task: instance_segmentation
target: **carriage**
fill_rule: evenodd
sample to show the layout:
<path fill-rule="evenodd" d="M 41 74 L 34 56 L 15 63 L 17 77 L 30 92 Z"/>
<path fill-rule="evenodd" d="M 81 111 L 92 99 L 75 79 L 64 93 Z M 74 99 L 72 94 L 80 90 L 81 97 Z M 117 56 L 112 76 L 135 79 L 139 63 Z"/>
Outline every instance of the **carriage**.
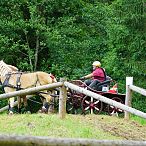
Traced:
<path fill-rule="evenodd" d="M 102 102 L 92 97 L 87 96 L 82 93 L 80 93 L 71 89 L 69 89 L 67 93 L 67 102 L 66 107 L 67 113 L 72 114 L 80 114 L 78 113 L 85 114 L 89 114 L 89 113 L 93 114 L 98 114 L 102 112 L 105 112 L 109 114 L 110 115 L 121 113 L 123 113 L 123 110 L 120 109 Z M 118 93 L 117 87 L 117 83 L 114 82 L 116 81 L 111 80 L 107 80 L 103 82 L 96 85 L 96 88 L 91 88 L 84 83 L 83 81 L 79 80 L 74 80 L 69 82 L 76 85 L 80 87 L 101 95 L 108 98 L 121 103 L 124 104 L 125 102 L 125 94 L 122 94 Z"/>

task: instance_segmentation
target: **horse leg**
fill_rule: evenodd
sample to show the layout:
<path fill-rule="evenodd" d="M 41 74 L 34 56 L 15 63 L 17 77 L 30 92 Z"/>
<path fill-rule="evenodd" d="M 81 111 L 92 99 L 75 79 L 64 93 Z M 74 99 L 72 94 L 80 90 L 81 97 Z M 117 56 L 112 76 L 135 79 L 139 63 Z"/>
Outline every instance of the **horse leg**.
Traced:
<path fill-rule="evenodd" d="M 21 97 L 18 96 L 17 98 L 18 104 L 17 108 L 18 106 L 18 113 L 21 113 Z"/>
<path fill-rule="evenodd" d="M 53 113 L 54 113 L 54 97 L 53 97 L 50 95 L 49 94 L 53 93 L 50 91 L 46 92 L 48 93 L 47 96 L 45 96 L 47 102 L 49 103 L 48 114 Z"/>
<path fill-rule="evenodd" d="M 53 105 L 55 104 L 51 103 L 52 101 L 51 102 L 52 98 L 49 94 L 48 96 L 48 92 L 42 91 L 45 93 L 41 93 L 39 94 L 45 98 L 43 104 L 42 108 L 42 112 L 47 113 L 49 110 L 49 112 L 53 112 L 54 108 L 53 109 L 54 106 Z"/>
<path fill-rule="evenodd" d="M 50 102 L 49 109 L 48 110 L 48 114 L 53 113 L 54 113 L 54 97 L 51 97 Z"/>
<path fill-rule="evenodd" d="M 39 111 L 37 112 L 40 113 L 47 113 L 49 105 L 48 104 L 46 101 L 46 99 L 40 94 L 39 94 L 43 105 Z"/>
<path fill-rule="evenodd" d="M 9 113 L 10 115 L 14 113 L 14 109 L 12 108 L 14 108 L 14 104 L 15 98 L 13 97 L 8 99 L 10 100 L 8 101 L 9 103 Z"/>
<path fill-rule="evenodd" d="M 49 103 L 47 102 L 45 97 L 41 94 L 42 98 L 42 101 L 43 105 L 40 111 L 38 112 L 43 113 L 47 113 L 49 107 Z"/>
<path fill-rule="evenodd" d="M 51 95 L 52 93 L 52 96 L 49 95 L 48 98 L 50 105 L 48 111 L 48 115 L 50 113 L 54 113 L 55 109 L 54 105 L 55 107 L 54 103 L 55 105 L 55 98 L 54 100 L 55 97 L 53 95 L 57 95 L 57 93 L 54 89 L 53 91 L 48 91 Z"/>
<path fill-rule="evenodd" d="M 30 110 L 29 105 L 28 107 L 27 99 L 26 95 L 20 97 L 23 99 L 24 106 L 26 113 L 31 113 Z"/>

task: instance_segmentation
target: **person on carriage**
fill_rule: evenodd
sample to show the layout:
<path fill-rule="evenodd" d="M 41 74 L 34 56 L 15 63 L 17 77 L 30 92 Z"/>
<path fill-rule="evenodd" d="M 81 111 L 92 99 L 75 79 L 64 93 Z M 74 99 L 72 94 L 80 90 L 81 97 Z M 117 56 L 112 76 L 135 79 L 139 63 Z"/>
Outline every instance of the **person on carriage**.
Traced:
<path fill-rule="evenodd" d="M 97 84 L 105 81 L 106 80 L 106 76 L 105 69 L 101 67 L 101 63 L 98 61 L 94 61 L 92 65 L 93 66 L 93 70 L 92 73 L 89 74 L 82 77 L 81 76 L 81 80 L 85 80 L 84 82 L 85 84 L 91 88 L 94 88 L 92 89 L 96 88 L 96 86 Z M 84 79 L 88 79 L 86 80 Z"/>

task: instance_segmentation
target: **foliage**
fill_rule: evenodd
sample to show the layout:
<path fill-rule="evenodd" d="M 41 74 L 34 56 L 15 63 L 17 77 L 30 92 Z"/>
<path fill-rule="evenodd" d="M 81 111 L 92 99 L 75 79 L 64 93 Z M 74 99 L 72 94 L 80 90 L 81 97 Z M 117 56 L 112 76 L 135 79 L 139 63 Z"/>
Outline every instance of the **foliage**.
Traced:
<path fill-rule="evenodd" d="M 7 63 L 16 66 L 21 70 L 26 71 L 42 70 L 47 72 L 51 72 L 57 76 L 57 79 L 64 76 L 68 79 L 77 79 L 85 74 L 89 73 L 91 70 L 91 63 L 95 60 L 100 60 L 108 75 L 109 75 L 119 83 L 119 92 L 125 93 L 125 80 L 126 76 L 134 76 L 134 84 L 141 87 L 146 88 L 146 68 L 145 64 L 146 52 L 145 54 L 146 31 L 145 27 L 146 21 L 146 10 L 144 6 L 146 1 L 140 0 L 71 0 L 45 0 L 41 1 L 37 0 L 18 0 L 4 1 L 0 0 L 0 30 L 1 28 L 0 37 L 0 50 L 1 58 Z M 140 108 L 140 104 L 136 103 L 136 106 Z M 139 94 L 137 99 L 142 99 Z"/>
<path fill-rule="evenodd" d="M 125 77 L 128 76 L 133 76 L 134 78 L 134 85 L 140 86 L 141 87 L 146 88 L 145 84 L 146 78 L 145 79 L 146 71 L 145 60 L 144 58 L 146 57 L 144 52 L 145 48 L 145 38 L 146 32 L 144 27 L 145 21 L 145 17 L 143 1 L 131 1 L 123 0 L 125 1 L 117 0 L 110 6 L 113 10 L 111 14 L 110 21 L 108 21 L 108 25 L 107 29 L 109 38 L 107 43 L 109 48 L 110 52 L 108 51 L 104 58 L 104 62 L 110 67 L 108 67 L 111 73 L 111 68 L 114 67 L 112 71 L 112 74 L 117 77 L 121 86 L 123 91 L 125 84 Z M 144 107 L 144 105 L 139 103 L 142 103 L 142 99 L 138 102 L 134 102 L 134 107 L 138 108 L 139 106 L 139 109 L 145 111 L 142 107 Z M 142 98 L 140 95 L 136 95 L 138 96 L 133 95 L 135 99 L 137 96 L 137 100 Z M 110 66 L 109 64 L 110 61 Z"/>
<path fill-rule="evenodd" d="M 118 0 L 119 1 L 116 1 L 110 6 L 113 10 L 110 15 L 111 15 L 110 19 L 107 24 L 108 37 L 108 49 L 111 51 L 108 51 L 103 60 L 104 60 L 105 64 L 108 65 L 108 70 L 122 82 L 122 80 L 126 81 L 124 77 L 129 76 L 133 76 L 136 81 L 146 74 L 145 69 L 144 62 L 146 61 L 144 60 L 145 56 L 144 49 L 142 49 L 146 46 L 144 45 L 145 41 L 144 32 L 142 32 L 143 28 L 142 28 L 144 21 L 144 16 L 142 12 L 143 7 L 142 2 L 143 1 L 125 1 L 127 0 L 122 1 Z M 124 81 L 123 88 L 124 88 L 125 83 Z M 113 68 L 113 70 L 110 69 Z M 121 75 L 123 74 L 124 76 Z"/>

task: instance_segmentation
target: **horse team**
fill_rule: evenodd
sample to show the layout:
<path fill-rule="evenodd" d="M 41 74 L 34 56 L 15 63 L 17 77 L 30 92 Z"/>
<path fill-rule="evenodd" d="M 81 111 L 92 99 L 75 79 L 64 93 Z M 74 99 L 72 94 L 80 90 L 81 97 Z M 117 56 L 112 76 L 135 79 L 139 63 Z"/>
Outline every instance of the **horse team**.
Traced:
<path fill-rule="evenodd" d="M 19 70 L 15 67 L 11 65 L 6 64 L 2 59 L 0 62 L 0 79 L 1 83 L 4 88 L 5 93 L 7 93 L 20 90 L 43 85 L 50 84 L 58 81 L 56 79 L 52 74 L 49 74 L 45 72 L 40 71 L 36 72 L 28 73 L 17 71 Z M 46 113 L 51 111 L 53 107 L 51 107 L 52 104 L 49 104 L 52 102 L 53 98 L 51 95 L 50 95 L 52 91 L 49 91 L 45 90 L 36 94 L 40 95 L 42 98 L 43 105 L 40 111 L 40 112 L 44 112 Z M 18 112 L 20 112 L 21 106 L 21 100 L 23 100 L 24 106 L 27 112 L 29 109 L 27 102 L 27 96 L 22 95 L 24 96 L 17 97 L 18 103 Z M 15 98 L 13 97 L 9 99 L 9 114 L 13 114 L 14 112 L 14 106 Z M 49 106 L 50 105 L 50 108 Z"/>

